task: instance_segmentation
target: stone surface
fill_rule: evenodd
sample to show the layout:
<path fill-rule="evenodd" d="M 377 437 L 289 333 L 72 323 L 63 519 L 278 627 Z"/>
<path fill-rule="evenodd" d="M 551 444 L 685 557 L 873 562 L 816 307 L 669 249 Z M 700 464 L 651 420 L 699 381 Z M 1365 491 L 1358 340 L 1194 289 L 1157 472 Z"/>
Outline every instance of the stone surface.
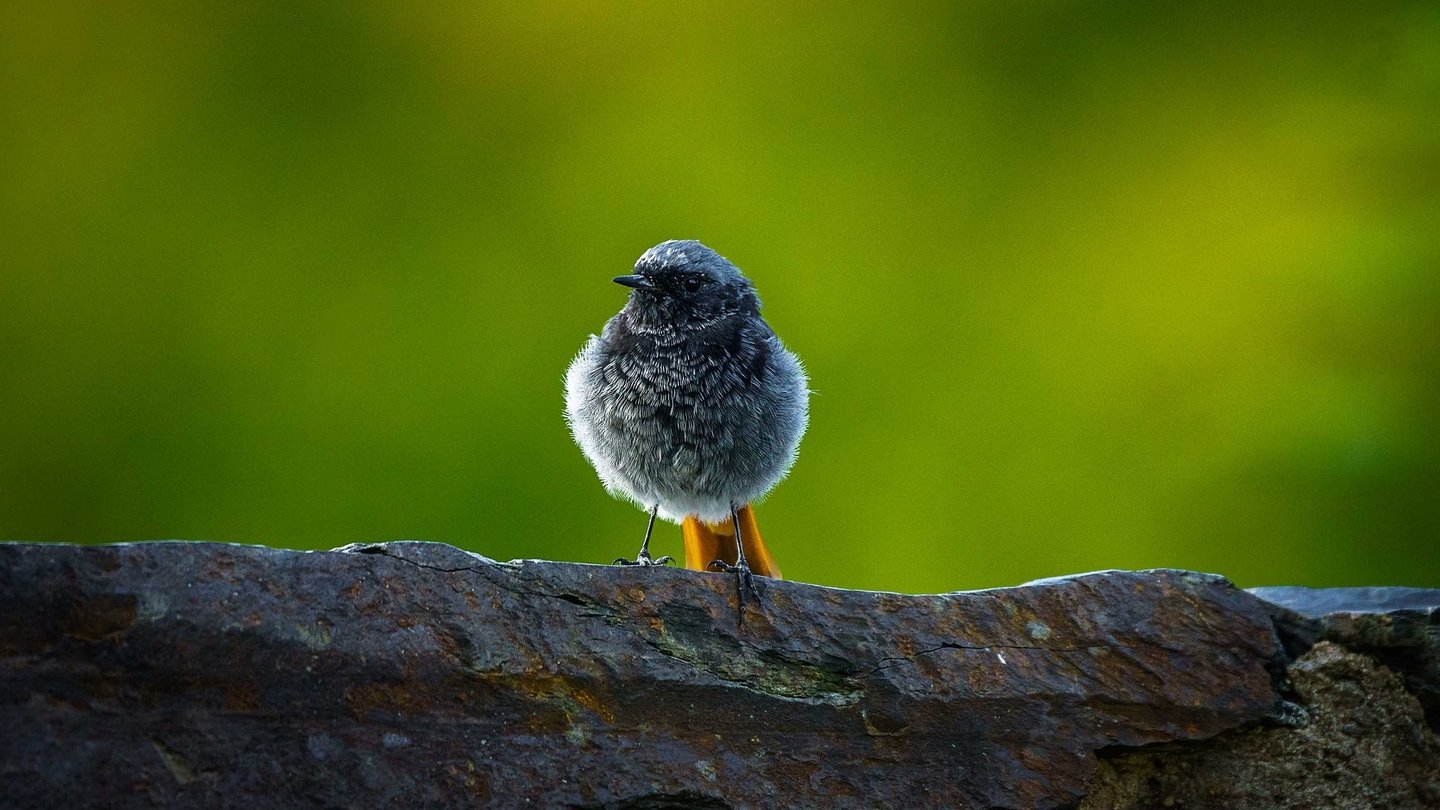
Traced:
<path fill-rule="evenodd" d="M 1305 716 L 1293 727 L 1261 727 L 1227 734 L 1201 745 L 1162 745 L 1107 757 L 1080 808 L 1084 810 L 1149 810 L 1153 808 L 1232 808 L 1236 810 L 1407 809 L 1440 807 L 1440 744 L 1425 722 L 1418 702 L 1394 671 L 1330 642 L 1322 641 L 1287 669 Z"/>
<path fill-rule="evenodd" d="M 1314 588 L 1298 586 L 1272 586 L 1252 588 L 1247 590 L 1268 602 L 1279 605 L 1306 617 L 1318 619 L 1334 614 L 1381 614 L 1410 613 L 1433 616 L 1440 610 L 1440 590 L 1409 587 L 1352 587 Z"/>
<path fill-rule="evenodd" d="M 765 579 L 742 627 L 737 627 L 733 579 L 720 574 L 536 562 L 501 564 L 439 544 L 405 543 L 318 554 L 219 544 L 158 543 L 110 546 L 0 545 L 0 791 L 8 807 L 102 806 L 305 807 L 399 806 L 748 807 L 1064 807 L 1080 800 L 1105 748 L 1199 740 L 1276 715 L 1284 656 L 1266 604 L 1217 577 L 1176 571 L 1104 572 L 997 590 L 928 596 L 848 591 Z"/>
<path fill-rule="evenodd" d="M 1295 653 L 1324 638 L 1371 656 L 1403 675 L 1407 689 L 1421 701 L 1431 730 L 1440 730 L 1440 590 L 1398 587 L 1309 588 L 1288 586 L 1250 589 L 1251 593 L 1283 609 L 1274 612 L 1277 628 Z"/>

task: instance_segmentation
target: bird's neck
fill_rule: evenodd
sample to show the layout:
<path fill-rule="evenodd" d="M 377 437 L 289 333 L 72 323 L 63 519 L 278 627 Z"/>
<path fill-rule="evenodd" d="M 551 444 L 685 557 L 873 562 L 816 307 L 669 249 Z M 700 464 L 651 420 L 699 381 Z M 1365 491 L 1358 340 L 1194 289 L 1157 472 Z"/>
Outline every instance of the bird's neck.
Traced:
<path fill-rule="evenodd" d="M 655 313 L 642 310 L 631 310 L 628 306 L 617 319 L 619 328 L 630 334 L 651 337 L 661 342 L 678 342 L 715 328 L 728 320 L 740 317 L 733 313 L 719 313 L 707 316 L 697 316 L 692 313 L 683 318 L 675 318 L 657 317 Z"/>
<path fill-rule="evenodd" d="M 748 293 L 714 308 L 700 308 L 671 297 L 632 296 L 621 312 L 623 322 L 629 331 L 639 334 L 685 337 L 716 328 L 731 320 L 740 320 L 759 313 L 759 302 L 755 294 Z"/>
<path fill-rule="evenodd" d="M 657 302 L 638 302 L 633 300 L 624 307 L 621 314 L 624 323 L 630 331 L 639 334 L 686 336 L 711 328 L 728 318 L 736 316 L 732 312 L 699 312 L 679 306 L 674 301 L 663 299 Z"/>

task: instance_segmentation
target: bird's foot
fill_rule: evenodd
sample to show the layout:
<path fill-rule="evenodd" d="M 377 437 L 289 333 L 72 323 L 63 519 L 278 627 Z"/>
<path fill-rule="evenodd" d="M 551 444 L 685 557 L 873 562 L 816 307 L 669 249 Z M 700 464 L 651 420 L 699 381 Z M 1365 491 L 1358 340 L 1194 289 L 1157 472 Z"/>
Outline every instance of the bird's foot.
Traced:
<path fill-rule="evenodd" d="M 737 597 L 737 624 L 743 627 L 745 612 L 747 591 L 758 603 L 759 595 L 754 583 L 754 576 L 747 563 L 731 564 L 721 559 L 716 559 L 707 565 L 707 569 L 724 573 L 732 573 L 736 575 Z"/>
<path fill-rule="evenodd" d="M 613 565 L 632 566 L 661 566 L 668 565 L 673 563 L 673 557 L 666 555 L 654 559 L 647 551 L 641 551 L 634 560 L 623 558 L 618 558 L 614 561 Z"/>

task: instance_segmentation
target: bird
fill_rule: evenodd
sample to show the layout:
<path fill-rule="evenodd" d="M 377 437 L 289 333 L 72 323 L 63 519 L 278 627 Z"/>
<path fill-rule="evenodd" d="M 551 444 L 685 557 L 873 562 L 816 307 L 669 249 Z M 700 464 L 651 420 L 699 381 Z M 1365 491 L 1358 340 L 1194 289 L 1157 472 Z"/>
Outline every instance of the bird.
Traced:
<path fill-rule="evenodd" d="M 736 573 L 740 622 L 744 618 L 746 590 L 754 589 L 750 576 L 782 577 L 759 531 L 751 506 L 785 477 L 795 461 L 808 421 L 808 380 L 799 358 L 785 347 L 760 314 L 761 303 L 752 283 L 732 262 L 697 240 L 667 240 L 643 252 L 632 272 L 612 279 L 630 290 L 622 310 L 607 321 L 599 335 L 591 335 L 565 374 L 565 416 L 575 441 L 611 495 L 633 502 L 650 515 L 637 558 L 616 560 L 620 564 L 647 566 L 671 563 L 670 557 L 652 558 L 648 547 L 657 517 L 682 525 L 686 568 Z"/>

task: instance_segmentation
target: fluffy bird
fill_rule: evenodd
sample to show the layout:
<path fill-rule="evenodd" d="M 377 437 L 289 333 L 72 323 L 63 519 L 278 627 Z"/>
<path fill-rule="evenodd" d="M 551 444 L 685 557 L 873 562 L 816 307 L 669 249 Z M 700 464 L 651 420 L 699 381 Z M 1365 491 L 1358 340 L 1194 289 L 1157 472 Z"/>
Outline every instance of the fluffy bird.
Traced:
<path fill-rule="evenodd" d="M 808 417 L 808 388 L 803 368 L 759 314 L 761 304 L 752 284 L 735 265 L 698 241 L 672 239 L 647 250 L 634 265 L 634 273 L 612 279 L 631 290 L 626 304 L 582 349 L 566 373 L 566 417 L 576 442 L 610 493 L 634 502 L 650 515 L 637 559 L 616 562 L 649 566 L 669 562 L 668 556 L 652 560 L 648 547 L 656 517 L 682 524 L 687 569 L 716 568 L 739 575 L 741 617 L 751 573 L 778 578 L 781 574 L 762 539 L 751 506 L 785 476 L 795 460 Z"/>

